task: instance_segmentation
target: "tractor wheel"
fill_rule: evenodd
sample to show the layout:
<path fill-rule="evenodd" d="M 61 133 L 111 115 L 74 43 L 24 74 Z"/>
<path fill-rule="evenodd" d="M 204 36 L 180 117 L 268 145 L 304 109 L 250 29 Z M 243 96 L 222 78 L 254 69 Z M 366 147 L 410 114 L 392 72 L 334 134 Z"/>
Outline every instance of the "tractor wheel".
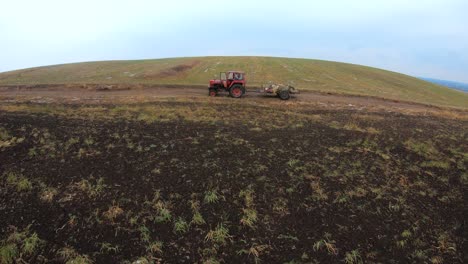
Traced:
<path fill-rule="evenodd" d="M 285 90 L 283 90 L 279 92 L 278 95 L 281 100 L 288 100 L 290 97 L 289 91 Z"/>
<path fill-rule="evenodd" d="M 216 89 L 212 88 L 210 88 L 209 91 L 209 95 L 210 97 L 214 97 L 218 94 L 217 93 Z"/>
<path fill-rule="evenodd" d="M 229 92 L 230 96 L 234 98 L 239 98 L 243 95 L 244 91 L 243 93 L 243 87 L 240 85 L 234 85 L 230 88 Z"/>

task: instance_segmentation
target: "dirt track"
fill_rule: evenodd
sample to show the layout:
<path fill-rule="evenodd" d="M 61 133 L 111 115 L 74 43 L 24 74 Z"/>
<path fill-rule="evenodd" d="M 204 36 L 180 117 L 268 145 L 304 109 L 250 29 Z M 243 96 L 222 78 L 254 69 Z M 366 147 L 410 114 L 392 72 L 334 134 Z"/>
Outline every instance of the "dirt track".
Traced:
<path fill-rule="evenodd" d="M 49 88 L 45 87 L 37 88 L 4 88 L 0 87 L 0 102 L 24 102 L 26 101 L 40 103 L 106 103 L 129 102 L 150 101 L 168 97 L 187 98 L 207 98 L 207 90 L 199 87 L 158 87 L 129 89 L 109 90 L 101 90 L 78 88 L 55 87 Z M 372 108 L 376 107 L 383 108 L 424 111 L 429 110 L 436 110 L 441 108 L 435 106 L 370 97 L 334 94 L 307 91 L 303 91 L 298 95 L 294 95 L 289 102 L 294 103 L 314 103 L 319 105 L 335 107 Z M 279 100 L 272 96 L 261 93 L 255 88 L 250 88 L 242 100 L 266 102 L 263 100 L 270 100 L 277 103 Z M 218 97 L 227 97 L 228 93 L 223 93 Z"/>

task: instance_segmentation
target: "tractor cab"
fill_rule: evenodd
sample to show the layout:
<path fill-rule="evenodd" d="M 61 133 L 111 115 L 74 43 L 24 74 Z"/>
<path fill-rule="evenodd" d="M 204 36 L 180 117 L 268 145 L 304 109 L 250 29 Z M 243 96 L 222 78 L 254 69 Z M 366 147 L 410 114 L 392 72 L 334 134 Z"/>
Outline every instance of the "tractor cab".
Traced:
<path fill-rule="evenodd" d="M 213 83 L 222 84 L 224 88 L 228 88 L 232 86 L 235 83 L 241 83 L 243 87 L 244 86 L 245 86 L 244 76 L 244 72 L 236 71 L 230 71 L 226 72 L 221 72 L 220 75 L 220 79 L 218 80 L 211 80 L 209 84 Z"/>
<path fill-rule="evenodd" d="M 241 71 L 230 71 L 226 72 L 220 72 L 220 79 L 210 80 L 209 85 L 209 96 L 216 96 L 220 90 L 228 91 L 231 97 L 240 98 L 245 92 L 246 83 L 245 78 L 245 73 Z"/>

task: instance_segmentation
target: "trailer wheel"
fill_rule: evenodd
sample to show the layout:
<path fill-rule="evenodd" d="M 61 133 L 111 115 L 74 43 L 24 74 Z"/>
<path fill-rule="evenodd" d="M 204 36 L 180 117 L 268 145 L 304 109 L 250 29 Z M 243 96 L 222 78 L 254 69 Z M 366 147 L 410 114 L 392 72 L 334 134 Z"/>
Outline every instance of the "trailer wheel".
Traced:
<path fill-rule="evenodd" d="M 279 92 L 278 95 L 281 100 L 288 100 L 290 97 L 289 91 L 285 90 L 283 90 Z"/>
<path fill-rule="evenodd" d="M 216 89 L 212 88 L 210 88 L 209 91 L 209 95 L 210 97 L 214 97 L 218 94 L 217 93 Z"/>
<path fill-rule="evenodd" d="M 234 98 L 239 98 L 244 94 L 243 89 L 241 85 L 234 85 L 230 88 L 229 92 L 230 96 Z"/>

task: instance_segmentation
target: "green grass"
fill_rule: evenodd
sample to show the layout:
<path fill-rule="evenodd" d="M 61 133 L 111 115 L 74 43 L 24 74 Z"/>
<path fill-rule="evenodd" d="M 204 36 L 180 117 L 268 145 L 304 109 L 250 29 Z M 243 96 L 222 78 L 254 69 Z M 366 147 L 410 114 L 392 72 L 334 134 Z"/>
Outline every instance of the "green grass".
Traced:
<path fill-rule="evenodd" d="M 6 178 L 6 183 L 11 186 L 16 188 L 17 192 L 21 192 L 25 191 L 26 192 L 32 190 L 33 186 L 31 181 L 25 177 L 23 175 L 12 172 L 6 172 L 1 176 L 5 178 Z"/>
<path fill-rule="evenodd" d="M 215 203 L 219 200 L 219 196 L 216 190 L 210 190 L 205 193 L 204 201 L 208 204 Z"/>
<path fill-rule="evenodd" d="M 218 224 L 217 226 L 214 230 L 210 230 L 206 236 L 205 239 L 208 241 L 210 241 L 216 244 L 225 244 L 230 238 L 229 231 L 227 227 L 226 227 L 221 223 L 222 224 Z"/>
<path fill-rule="evenodd" d="M 183 218 L 179 217 L 177 221 L 174 224 L 174 232 L 178 234 L 182 234 L 187 232 L 189 228 L 189 225 Z"/>
<path fill-rule="evenodd" d="M 409 101 L 439 105 L 461 107 L 468 108 L 468 94 L 440 86 L 412 77 L 399 73 L 358 65 L 318 60 L 270 57 L 191 57 L 189 58 L 178 58 L 146 60 L 112 61 L 88 62 L 39 67 L 0 73 L 0 85 L 39 84 L 112 84 L 127 85 L 154 84 L 207 85 L 209 79 L 218 78 L 220 71 L 235 70 L 241 70 L 247 72 L 248 84 L 257 86 L 271 81 L 286 83 L 291 82 L 297 87 L 303 90 L 374 96 L 391 99 Z M 178 66 L 181 71 L 173 70 Z"/>
<path fill-rule="evenodd" d="M 10 263 L 14 263 L 16 257 L 18 253 L 18 250 L 15 244 L 6 244 L 8 245 L 1 246 L 0 249 L 0 257 L 1 263 L 10 264 Z"/>
<path fill-rule="evenodd" d="M 38 235 L 34 231 L 31 235 L 31 231 L 29 230 L 30 226 L 28 226 L 22 232 L 14 228 L 12 232 L 8 235 L 6 239 L 0 240 L 0 263 L 4 264 L 15 263 L 22 263 L 17 260 L 22 260 L 22 258 L 30 257 L 36 255 L 41 249 L 44 243 L 44 240 L 40 239 Z"/>

